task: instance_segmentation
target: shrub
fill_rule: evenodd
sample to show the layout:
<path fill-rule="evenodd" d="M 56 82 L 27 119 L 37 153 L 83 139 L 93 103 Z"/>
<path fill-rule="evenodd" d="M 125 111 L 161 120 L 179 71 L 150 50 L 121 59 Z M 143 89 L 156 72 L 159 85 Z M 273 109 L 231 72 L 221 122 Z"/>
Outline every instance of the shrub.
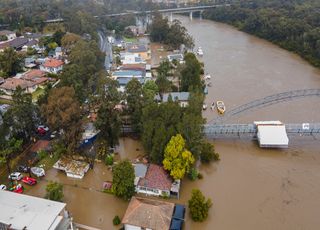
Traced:
<path fill-rule="evenodd" d="M 113 219 L 113 225 L 118 225 L 122 222 L 121 221 L 118 215 L 116 215 Z"/>
<path fill-rule="evenodd" d="M 37 155 L 39 159 L 40 160 L 44 159 L 47 155 L 47 152 L 44 150 L 39 150 L 37 153 Z"/>
<path fill-rule="evenodd" d="M 57 182 L 50 181 L 47 186 L 46 189 L 47 195 L 46 193 L 46 198 L 50 200 L 57 201 L 62 201 L 63 195 L 63 185 Z"/>
<path fill-rule="evenodd" d="M 188 174 L 188 178 L 193 181 L 194 181 L 198 178 L 198 174 L 199 174 L 196 168 L 193 167 L 193 169 L 192 167 Z"/>
<path fill-rule="evenodd" d="M 105 164 L 108 165 L 113 165 L 114 160 L 113 159 L 113 155 L 107 155 L 105 158 Z"/>

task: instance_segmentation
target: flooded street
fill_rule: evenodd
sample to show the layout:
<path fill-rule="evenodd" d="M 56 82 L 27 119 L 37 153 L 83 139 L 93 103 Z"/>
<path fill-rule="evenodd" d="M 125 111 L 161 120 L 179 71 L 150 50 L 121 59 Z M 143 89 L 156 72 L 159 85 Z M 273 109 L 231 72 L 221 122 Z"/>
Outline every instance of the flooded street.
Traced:
<path fill-rule="evenodd" d="M 213 204 L 208 219 L 202 223 L 193 223 L 187 213 L 186 218 L 185 230 L 209 230 L 213 229 L 224 230 L 245 230 L 252 229 L 267 230 L 271 229 L 292 230 L 308 230 L 319 229 L 320 223 L 319 213 L 320 207 L 320 141 L 312 138 L 303 138 L 290 139 L 289 149 L 280 150 L 260 149 L 256 142 L 244 139 L 222 140 L 213 141 L 215 147 L 221 158 L 220 162 L 207 165 L 201 165 L 199 171 L 204 175 L 204 179 L 192 182 L 187 179 L 183 180 L 180 200 L 170 200 L 187 205 L 193 188 L 199 188 L 206 196 L 212 198 Z M 217 100 L 223 100 L 228 110 L 256 99 L 278 93 L 299 89 L 320 88 L 320 71 L 314 68 L 297 56 L 267 42 L 238 31 L 232 27 L 215 22 L 194 20 L 191 23 L 187 17 L 179 17 L 195 39 L 196 47 L 201 46 L 204 52 L 203 59 L 206 71 L 212 75 L 212 85 L 206 98 L 207 104 Z M 103 181 L 110 181 L 112 177 L 111 171 L 102 163 L 96 163 L 94 169 L 89 171 L 83 180 L 68 179 L 65 174 L 54 169 L 49 170 L 46 177 L 36 186 L 30 189 L 27 193 L 33 195 L 43 197 L 45 193 L 45 184 L 50 180 L 58 181 L 64 184 L 64 200 L 67 204 L 67 208 L 73 215 L 75 222 L 106 230 L 120 228 L 112 226 L 112 220 L 115 215 L 122 217 L 129 203 L 101 192 Z M 302 98 L 301 99 L 254 110 L 228 120 L 228 122 L 237 122 L 250 123 L 255 120 L 280 120 L 287 123 L 302 122 L 320 122 L 320 98 Z M 120 139 L 119 154 L 117 158 L 128 158 L 133 159 L 143 154 L 143 148 L 139 142 L 128 138 Z M 218 116 L 216 112 L 209 109 L 203 113 L 208 121 Z"/>
<path fill-rule="evenodd" d="M 213 142 L 221 157 L 221 162 L 201 167 L 200 170 L 205 178 L 196 182 L 184 181 L 181 201 L 185 202 L 189 199 L 192 188 L 198 188 L 214 201 L 208 220 L 203 223 L 195 223 L 187 218 L 186 229 L 237 229 L 241 230 L 254 229 L 319 229 L 320 223 L 317 213 L 320 208 L 320 139 L 295 137 L 295 139 L 290 139 L 289 148 L 284 150 L 259 149 L 257 143 L 249 140 L 219 140 Z M 212 75 L 212 85 L 206 98 L 207 104 L 217 100 L 223 100 L 228 110 L 257 99 L 270 95 L 298 89 L 320 88 L 320 71 L 314 68 L 297 56 L 265 41 L 246 34 L 226 25 L 204 20 L 193 20 L 191 23 L 187 17 L 178 17 L 195 39 L 196 47 L 201 46 L 204 52 L 203 59 L 206 71 Z M 287 123 L 302 122 L 320 122 L 320 99 L 311 97 L 278 104 L 244 113 L 240 116 L 230 119 L 225 123 L 250 123 L 255 120 L 280 120 Z M 208 121 L 218 116 L 216 111 L 206 110 L 204 114 Z"/>

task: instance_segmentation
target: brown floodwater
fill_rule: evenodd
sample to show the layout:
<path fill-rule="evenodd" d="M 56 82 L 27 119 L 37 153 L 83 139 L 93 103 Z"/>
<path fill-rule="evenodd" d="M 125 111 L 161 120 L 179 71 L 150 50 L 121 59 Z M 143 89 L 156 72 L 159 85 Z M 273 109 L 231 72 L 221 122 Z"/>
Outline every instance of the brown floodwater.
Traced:
<path fill-rule="evenodd" d="M 187 180 L 183 182 L 181 201 L 186 203 L 190 196 L 192 188 L 199 188 L 207 196 L 213 200 L 213 206 L 208 219 L 202 223 L 194 223 L 188 217 L 186 223 L 186 229 L 279 229 L 319 229 L 320 221 L 317 214 L 320 209 L 320 139 L 296 137 L 290 139 L 289 148 L 284 150 L 268 149 L 260 149 L 254 141 L 242 139 L 222 140 L 213 141 L 222 161 L 209 165 L 200 167 L 200 172 L 204 175 L 204 179 L 193 182 Z M 227 110 L 266 96 L 297 89 L 320 88 L 320 70 L 313 67 L 296 55 L 286 51 L 268 42 L 239 31 L 228 25 L 205 20 L 193 20 L 191 23 L 187 17 L 178 17 L 195 39 L 196 47 L 201 46 L 204 52 L 202 59 L 205 65 L 205 71 L 211 74 L 212 85 L 206 98 L 207 105 L 216 100 L 224 100 Z M 301 99 L 274 105 L 244 113 L 237 117 L 229 119 L 226 123 L 249 123 L 256 120 L 280 120 L 287 123 L 302 122 L 320 122 L 320 98 L 301 98 Z M 202 114 L 209 121 L 218 116 L 216 112 L 209 109 Z"/>
<path fill-rule="evenodd" d="M 320 223 L 319 213 L 320 207 L 320 146 L 319 139 L 297 137 L 290 140 L 290 145 L 288 149 L 281 150 L 260 149 L 254 141 L 243 139 L 219 140 L 213 141 L 215 148 L 222 158 L 220 162 L 207 165 L 200 165 L 199 170 L 205 177 L 201 180 L 192 182 L 187 179 L 183 181 L 180 199 L 171 201 L 186 204 L 190 197 L 192 188 L 199 188 L 206 196 L 212 198 L 213 204 L 208 219 L 202 223 L 194 223 L 187 214 L 185 228 L 189 230 L 198 229 L 240 230 L 257 229 L 267 230 L 272 229 L 290 230 L 311 229 L 319 229 Z M 193 20 L 191 23 L 187 17 L 179 17 L 195 39 L 196 47 L 201 46 L 204 51 L 203 59 L 206 71 L 212 75 L 212 86 L 209 90 L 206 100 L 208 104 L 219 99 L 223 100 L 229 109 L 265 96 L 297 89 L 320 88 L 320 71 L 311 66 L 296 55 L 281 49 L 265 41 L 238 31 L 230 26 L 205 20 Z M 73 215 L 75 222 L 107 230 L 120 228 L 112 226 L 112 220 L 115 215 L 123 216 L 128 203 L 112 196 L 101 192 L 102 182 L 112 180 L 112 174 L 103 163 L 96 163 L 94 169 L 89 171 L 83 180 L 79 180 L 67 178 L 65 174 L 54 169 L 49 170 L 45 179 L 35 186 L 27 191 L 28 194 L 43 197 L 45 193 L 45 185 L 48 180 L 56 180 L 64 184 L 64 200 L 67 204 L 67 208 Z M 320 98 L 303 98 L 298 100 L 275 105 L 261 109 L 255 110 L 230 120 L 230 122 L 251 122 L 255 120 L 271 120 L 278 119 L 284 122 L 320 122 Z M 135 159 L 143 154 L 143 148 L 138 141 L 128 138 L 122 138 L 118 150 L 119 154 L 117 158 L 124 158 Z M 217 116 L 216 112 L 208 110 L 203 115 L 209 120 Z"/>

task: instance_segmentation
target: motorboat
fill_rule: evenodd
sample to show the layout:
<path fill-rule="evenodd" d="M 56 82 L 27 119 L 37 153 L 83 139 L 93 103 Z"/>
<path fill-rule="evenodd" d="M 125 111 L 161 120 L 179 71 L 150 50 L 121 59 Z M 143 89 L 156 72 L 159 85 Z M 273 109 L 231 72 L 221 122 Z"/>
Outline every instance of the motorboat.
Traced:
<path fill-rule="evenodd" d="M 211 110 L 214 110 L 215 106 L 215 102 L 213 101 L 210 107 Z"/>
<path fill-rule="evenodd" d="M 226 108 L 223 101 L 217 101 L 217 109 L 220 114 L 224 114 L 224 113 L 226 109 Z"/>
<path fill-rule="evenodd" d="M 204 102 L 202 108 L 204 110 L 208 109 L 207 108 L 207 106 Z"/>
<path fill-rule="evenodd" d="M 198 56 L 203 56 L 203 51 L 201 47 L 198 47 L 197 52 L 196 52 Z"/>

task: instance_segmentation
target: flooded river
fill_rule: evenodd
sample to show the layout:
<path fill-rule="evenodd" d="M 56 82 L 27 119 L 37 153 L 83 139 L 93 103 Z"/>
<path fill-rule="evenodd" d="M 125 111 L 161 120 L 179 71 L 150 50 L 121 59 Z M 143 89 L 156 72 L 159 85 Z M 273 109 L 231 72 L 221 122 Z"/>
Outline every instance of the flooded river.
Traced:
<path fill-rule="evenodd" d="M 183 181 L 180 200 L 171 201 L 187 204 L 192 188 L 198 188 L 208 197 L 212 199 L 213 205 L 208 218 L 204 223 L 198 223 L 192 222 L 187 214 L 185 229 L 209 230 L 213 229 L 224 230 L 247 230 L 252 229 L 267 230 L 271 229 L 292 230 L 306 230 L 319 229 L 320 223 L 319 213 L 320 207 L 320 141 L 310 138 L 297 138 L 290 141 L 289 148 L 284 150 L 261 150 L 254 141 L 237 139 L 231 140 L 219 140 L 213 142 L 221 157 L 221 162 L 199 167 L 204 178 L 193 183 L 187 179 Z M 209 21 L 203 21 L 195 20 L 190 22 L 188 18 L 179 17 L 195 39 L 196 47 L 201 46 L 204 51 L 203 59 L 206 71 L 212 75 L 212 86 L 206 99 L 208 104 L 219 99 L 224 101 L 228 110 L 237 106 L 265 96 L 297 89 L 320 88 L 320 71 L 312 67 L 297 56 L 281 49 L 267 42 L 238 31 L 229 26 Z M 128 203 L 116 198 L 111 195 L 100 192 L 103 181 L 111 180 L 111 172 L 102 163 L 95 165 L 94 170 L 90 170 L 82 181 L 69 179 L 64 174 L 53 169 L 47 173 L 46 180 L 57 180 L 65 184 L 64 191 L 67 208 L 73 215 L 75 222 L 107 230 L 120 228 L 112 226 L 112 220 L 115 215 L 123 216 Z M 269 120 L 278 119 L 284 122 L 320 121 L 320 98 L 303 98 L 298 100 L 275 105 L 245 113 L 238 117 L 232 118 L 229 122 L 251 122 L 255 120 Z M 128 157 L 132 159 L 144 153 L 141 146 L 137 141 L 129 139 L 122 139 L 118 150 L 120 158 Z M 33 195 L 44 196 L 44 186 L 36 186 L 27 192 Z M 218 115 L 208 109 L 204 114 L 208 121 Z M 42 180 L 42 184 L 48 183 Z"/>
<path fill-rule="evenodd" d="M 199 188 L 214 201 L 207 222 L 197 224 L 187 219 L 186 229 L 237 229 L 241 230 L 256 229 L 319 229 L 320 221 L 317 214 L 320 209 L 320 140 L 296 137 L 290 140 L 289 148 L 285 150 L 263 150 L 257 147 L 256 143 L 249 140 L 219 140 L 213 142 L 221 157 L 221 162 L 201 167 L 200 171 L 204 174 L 204 179 L 196 182 L 185 181 L 183 185 L 182 200 L 187 201 L 193 188 Z M 212 77 L 212 85 L 206 98 L 207 104 L 217 100 L 223 100 L 228 110 L 257 99 L 270 95 L 298 89 L 320 88 L 320 73 L 319 69 L 314 68 L 297 56 L 265 41 L 236 30 L 232 27 L 222 24 L 204 20 L 193 20 L 191 23 L 187 17 L 179 17 L 188 30 L 195 39 L 196 47 L 201 46 L 204 51 L 203 60 L 206 72 L 210 73 Z M 249 123 L 255 120 L 280 120 L 287 123 L 302 122 L 320 122 L 320 98 L 301 98 L 301 99 L 247 112 L 227 121 L 227 123 Z M 215 111 L 207 110 L 204 114 L 208 121 L 218 116 Z"/>

